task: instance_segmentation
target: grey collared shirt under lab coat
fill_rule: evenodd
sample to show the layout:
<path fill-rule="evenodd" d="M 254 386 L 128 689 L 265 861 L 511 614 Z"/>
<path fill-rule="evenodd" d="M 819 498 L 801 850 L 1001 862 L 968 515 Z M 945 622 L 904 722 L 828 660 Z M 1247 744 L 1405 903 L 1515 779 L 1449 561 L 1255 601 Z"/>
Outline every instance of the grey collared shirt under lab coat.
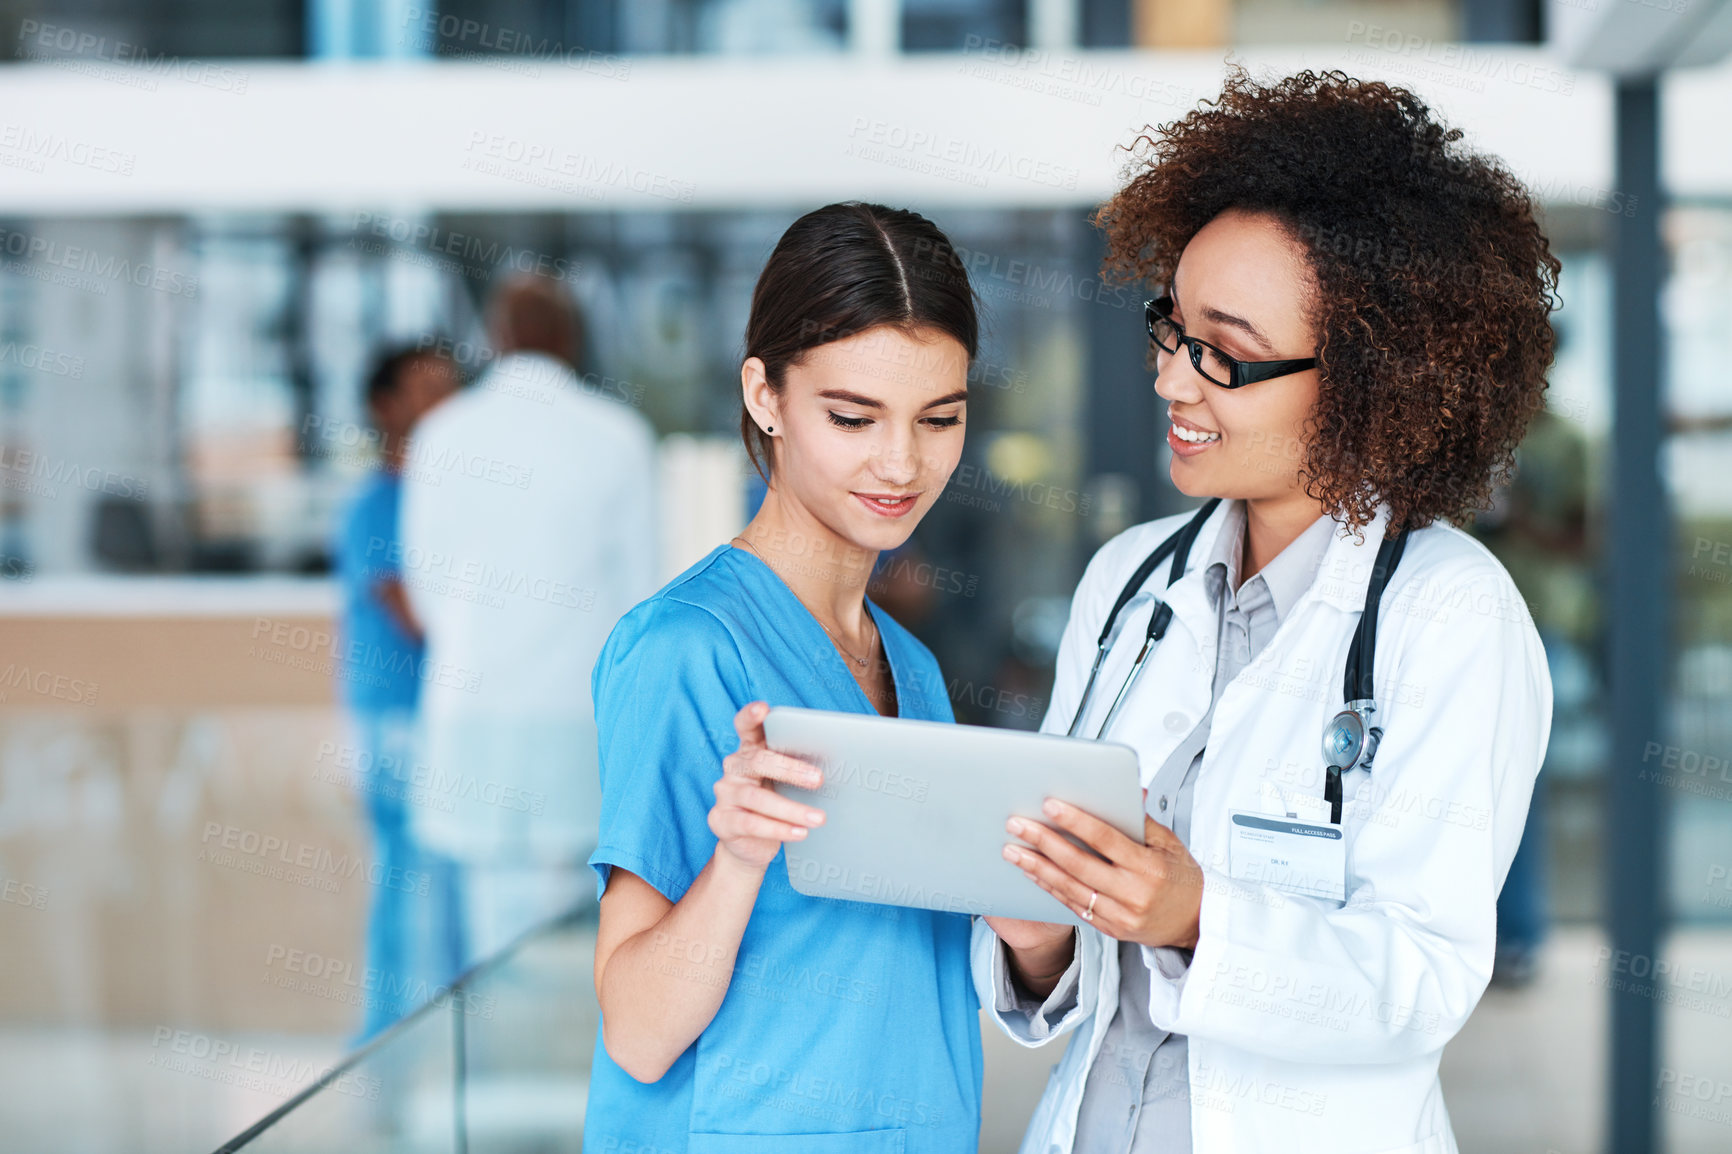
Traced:
<path fill-rule="evenodd" d="M 1151 1022 L 1148 1011 L 1151 977 L 1139 945 L 1121 942 L 1118 950 L 1121 974 L 1119 1007 L 1090 1070 L 1079 1112 L 1073 1154 L 1189 1154 L 1191 1149 L 1187 1038 L 1160 1029 Z M 1218 613 L 1217 659 L 1210 708 L 1151 780 L 1146 810 L 1189 845 L 1193 789 L 1208 739 L 1214 710 L 1228 684 L 1257 657 L 1316 576 L 1336 523 L 1321 516 L 1259 573 L 1240 585 L 1240 566 L 1245 530 L 1244 503 L 1234 501 L 1205 564 L 1205 588 Z M 1005 966 L 995 1001 L 999 1013 L 1015 1012 L 1053 1024 L 1075 1007 L 1081 962 L 1075 959 L 1044 1003 L 1013 987 Z M 1191 951 L 1165 947 L 1155 950 L 1157 962 L 1165 977 L 1178 978 L 1190 964 Z"/>

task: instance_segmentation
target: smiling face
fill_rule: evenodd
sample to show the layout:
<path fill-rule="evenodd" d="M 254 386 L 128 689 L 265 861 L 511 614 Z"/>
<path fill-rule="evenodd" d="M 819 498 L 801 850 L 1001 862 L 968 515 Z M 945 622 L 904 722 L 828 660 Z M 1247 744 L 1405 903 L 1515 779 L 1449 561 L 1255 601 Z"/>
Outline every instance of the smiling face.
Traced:
<path fill-rule="evenodd" d="M 749 357 L 741 370 L 746 409 L 761 428 L 772 428 L 771 492 L 797 515 L 812 518 L 850 545 L 878 552 L 900 546 L 938 497 L 958 463 L 963 448 L 968 360 L 964 347 L 952 337 L 929 328 L 908 332 L 883 325 L 812 349 L 786 370 L 782 389 L 771 389 L 761 360 Z"/>
<path fill-rule="evenodd" d="M 1169 402 L 1172 481 L 1181 492 L 1194 497 L 1220 497 L 1258 501 L 1307 501 L 1298 471 L 1305 457 L 1306 422 L 1318 398 L 1318 372 L 1313 368 L 1228 390 L 1212 382 L 1194 368 L 1187 348 L 1175 354 L 1159 353 L 1156 392 Z M 1269 216 L 1229 209 L 1208 223 L 1186 245 L 1173 279 L 1173 319 L 1190 335 L 1215 346 L 1242 362 L 1314 357 L 1316 341 L 1305 308 L 1315 288 L 1301 246 Z"/>

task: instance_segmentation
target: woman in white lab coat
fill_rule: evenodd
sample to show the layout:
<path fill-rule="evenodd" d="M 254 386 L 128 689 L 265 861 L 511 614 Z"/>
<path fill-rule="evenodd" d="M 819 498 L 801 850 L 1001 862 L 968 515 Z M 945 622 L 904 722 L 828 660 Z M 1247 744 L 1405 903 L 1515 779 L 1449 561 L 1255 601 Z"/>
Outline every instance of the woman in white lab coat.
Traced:
<path fill-rule="evenodd" d="M 1142 845 L 1069 806 L 1049 802 L 1047 820 L 1096 849 L 1092 857 L 1036 823 L 1012 820 L 1004 856 L 1088 922 L 1089 929 L 992 919 L 976 925 L 972 963 L 982 1003 L 1010 1037 L 1028 1046 L 1070 1035 L 1023 1143 L 1024 1151 L 1105 1154 L 1248 1151 L 1439 1154 L 1456 1150 L 1437 1075 L 1441 1050 L 1473 1010 L 1492 972 L 1496 897 L 1517 846 L 1550 727 L 1551 691 L 1542 650 L 1525 605 L 1496 559 L 1453 525 L 1484 505 L 1544 393 L 1558 267 L 1519 183 L 1496 161 L 1466 152 L 1419 100 L 1401 89 L 1306 73 L 1264 86 L 1235 71 L 1220 99 L 1145 139 L 1134 178 L 1102 211 L 1110 273 L 1152 287 L 1147 319 L 1159 393 L 1169 404 L 1172 480 L 1204 509 L 1130 528 L 1091 561 L 1073 600 L 1045 730 L 1127 743 L 1138 751 L 1149 816 Z M 1376 627 L 1352 653 L 1369 604 Z"/>

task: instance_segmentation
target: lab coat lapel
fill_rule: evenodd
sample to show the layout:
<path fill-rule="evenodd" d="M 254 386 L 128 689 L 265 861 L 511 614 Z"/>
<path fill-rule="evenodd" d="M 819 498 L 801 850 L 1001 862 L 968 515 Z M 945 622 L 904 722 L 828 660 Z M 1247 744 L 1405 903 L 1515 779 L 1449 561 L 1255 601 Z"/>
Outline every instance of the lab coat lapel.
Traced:
<path fill-rule="evenodd" d="M 1209 600 L 1204 581 L 1204 572 L 1216 542 L 1229 519 L 1230 502 L 1223 501 L 1204 523 L 1190 552 L 1184 575 L 1165 592 L 1165 599 L 1172 608 L 1174 616 L 1195 639 L 1199 655 L 1212 668 L 1217 637 L 1216 612 Z"/>
<path fill-rule="evenodd" d="M 1337 527 L 1312 586 L 1300 600 L 1301 607 L 1307 600 L 1316 599 L 1349 612 L 1362 609 L 1371 574 L 1388 525 L 1389 510 L 1387 505 L 1380 505 L 1372 522 L 1362 528 L 1363 541 Z"/>

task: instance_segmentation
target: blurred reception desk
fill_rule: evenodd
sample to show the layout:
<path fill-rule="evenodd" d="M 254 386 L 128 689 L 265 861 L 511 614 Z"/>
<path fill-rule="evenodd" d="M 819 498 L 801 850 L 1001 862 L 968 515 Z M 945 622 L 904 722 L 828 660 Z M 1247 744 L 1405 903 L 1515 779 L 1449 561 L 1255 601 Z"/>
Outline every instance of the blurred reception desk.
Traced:
<path fill-rule="evenodd" d="M 361 942 L 369 896 L 388 878 L 373 859 L 348 769 L 353 763 L 333 689 L 335 587 L 326 580 L 265 578 L 48 578 L 0 584 L 0 943 L 0 1021 L 65 1025 L 163 1027 L 211 1032 L 259 1029 L 341 1033 L 352 1030 L 369 991 Z"/>

